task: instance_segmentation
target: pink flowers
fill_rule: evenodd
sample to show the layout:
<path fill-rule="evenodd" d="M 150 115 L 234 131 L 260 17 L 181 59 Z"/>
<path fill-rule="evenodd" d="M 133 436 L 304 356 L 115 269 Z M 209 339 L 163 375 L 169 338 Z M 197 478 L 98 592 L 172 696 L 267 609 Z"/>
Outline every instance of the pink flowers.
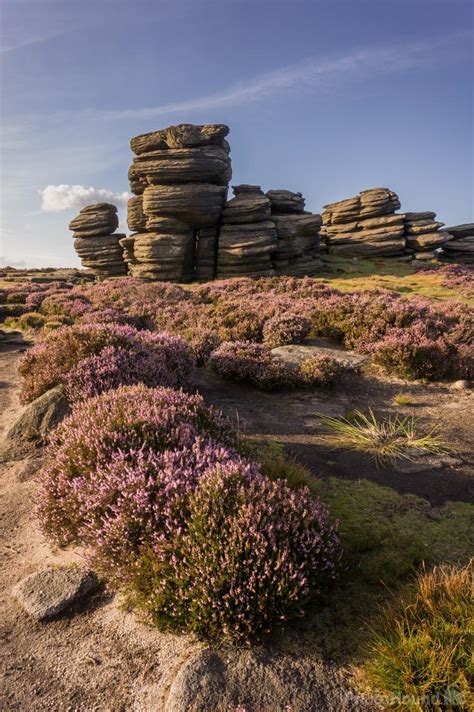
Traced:
<path fill-rule="evenodd" d="M 264 341 L 269 348 L 274 348 L 283 345 L 296 343 L 300 343 L 306 339 L 310 332 L 312 327 L 311 320 L 305 317 L 294 314 L 289 313 L 278 315 L 271 318 L 266 321 L 263 328 L 263 337 Z"/>
<path fill-rule="evenodd" d="M 79 324 L 63 327 L 42 337 L 25 355 L 20 362 L 19 371 L 23 378 L 21 395 L 22 401 L 31 401 L 52 387 L 67 380 L 71 397 L 78 397 L 82 388 L 86 396 L 123 383 L 144 381 L 154 385 L 188 386 L 192 377 L 194 360 L 184 340 L 177 336 L 140 331 L 128 325 L 100 324 Z M 132 362 L 134 357 L 123 354 L 128 350 L 137 354 L 136 367 Z M 120 352 L 108 352 L 99 357 L 105 347 L 113 347 Z M 80 365 L 81 361 L 97 355 L 97 360 Z M 124 381 L 120 381 L 122 364 Z M 107 364 L 113 353 L 115 357 Z M 68 376 L 74 368 L 72 375 Z"/>
<path fill-rule="evenodd" d="M 262 475 L 258 464 L 244 460 L 236 451 L 237 438 L 221 415 L 203 405 L 203 398 L 164 388 L 151 389 L 141 385 L 112 390 L 75 404 L 72 412 L 53 433 L 48 450 L 48 463 L 42 472 L 38 512 L 43 531 L 60 545 L 75 542 L 85 545 L 90 564 L 160 628 L 191 631 L 214 638 L 227 638 L 242 641 L 264 633 L 294 616 L 300 616 L 306 601 L 319 593 L 335 575 L 340 553 L 339 539 L 326 509 L 305 489 L 294 491 L 281 481 L 273 482 Z"/>

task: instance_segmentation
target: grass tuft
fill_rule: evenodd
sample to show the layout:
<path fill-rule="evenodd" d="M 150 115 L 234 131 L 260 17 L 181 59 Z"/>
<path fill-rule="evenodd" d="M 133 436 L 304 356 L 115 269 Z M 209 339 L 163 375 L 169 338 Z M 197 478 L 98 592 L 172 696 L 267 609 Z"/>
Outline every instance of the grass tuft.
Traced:
<path fill-rule="evenodd" d="M 378 464 L 386 464 L 400 459 L 411 460 L 424 453 L 439 454 L 448 452 L 448 448 L 442 439 L 432 430 L 423 435 L 418 432 L 416 419 L 412 416 L 391 416 L 379 421 L 370 407 L 368 415 L 356 410 L 351 413 L 349 417 L 333 417 L 320 414 L 319 416 L 324 425 L 333 431 L 331 438 L 334 446 L 365 453 L 370 454 Z"/>
<path fill-rule="evenodd" d="M 471 686 L 473 670 L 472 663 L 474 636 L 474 561 L 472 559 L 465 567 L 447 566 L 436 567 L 430 572 L 422 572 L 406 595 L 387 604 L 383 610 L 368 647 L 369 661 L 365 667 L 369 680 L 381 689 L 399 699 L 398 709 L 409 710 L 462 710 L 473 709 L 474 699 Z"/>
<path fill-rule="evenodd" d="M 413 404 L 413 402 L 409 395 L 402 393 L 396 393 L 393 399 L 393 404 L 397 406 L 408 406 Z"/>

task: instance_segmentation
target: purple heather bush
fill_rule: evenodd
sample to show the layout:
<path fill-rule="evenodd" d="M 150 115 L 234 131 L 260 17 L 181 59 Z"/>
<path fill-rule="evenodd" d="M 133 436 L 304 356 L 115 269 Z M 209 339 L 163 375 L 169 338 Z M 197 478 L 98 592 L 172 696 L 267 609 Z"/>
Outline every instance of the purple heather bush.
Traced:
<path fill-rule="evenodd" d="M 190 453 L 198 437 L 235 449 L 237 443 L 235 434 L 221 414 L 205 406 L 203 397 L 165 388 L 148 388 L 142 385 L 122 387 L 76 403 L 71 413 L 52 433 L 47 452 L 48 465 L 43 469 L 39 513 L 44 531 L 61 545 L 79 540 L 87 505 L 85 500 L 99 484 L 97 479 L 120 453 L 133 462 L 139 453 L 161 453 L 175 450 Z"/>
<path fill-rule="evenodd" d="M 301 343 L 307 338 L 311 330 L 312 326 L 311 320 L 305 317 L 294 314 L 283 314 L 272 317 L 265 322 L 263 329 L 263 339 L 266 345 L 271 348 L 289 344 Z"/>
<path fill-rule="evenodd" d="M 49 389 L 66 380 L 70 371 L 83 359 L 95 355 L 99 355 L 104 348 L 110 346 L 126 350 L 144 347 L 156 351 L 166 363 L 166 385 L 171 381 L 174 386 L 188 386 L 192 375 L 194 363 L 190 350 L 185 341 L 178 336 L 141 331 L 127 325 L 107 324 L 77 324 L 60 328 L 46 333 L 25 355 L 20 362 L 19 371 L 22 377 L 22 385 L 21 398 L 23 402 L 28 402 L 36 398 Z"/>
<path fill-rule="evenodd" d="M 127 587 L 129 601 L 143 611 L 159 628 L 181 631 L 187 630 L 214 639 L 225 638 L 241 642 L 269 633 L 274 626 L 283 625 L 292 618 L 301 617 L 305 603 L 319 595 L 335 574 L 340 555 L 340 548 L 335 525 L 331 523 L 328 512 L 318 500 L 314 499 L 307 488 L 292 490 L 282 481 L 272 481 L 241 463 L 217 464 L 206 472 L 185 500 L 182 524 L 174 529 L 169 538 L 164 538 L 149 548 L 140 561 Z"/>
<path fill-rule="evenodd" d="M 335 359 L 325 355 L 316 355 L 303 361 L 300 366 L 299 371 L 299 376 L 301 383 L 310 386 L 330 386 L 335 384 L 345 372 L 350 369 Z"/>

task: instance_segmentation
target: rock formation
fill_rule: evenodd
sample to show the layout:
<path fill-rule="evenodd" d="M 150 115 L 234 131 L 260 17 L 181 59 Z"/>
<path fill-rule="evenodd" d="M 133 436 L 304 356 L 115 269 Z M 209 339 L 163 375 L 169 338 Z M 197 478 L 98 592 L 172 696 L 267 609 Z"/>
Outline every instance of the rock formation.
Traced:
<path fill-rule="evenodd" d="M 434 259 L 438 256 L 436 250 L 443 246 L 447 241 L 451 239 L 449 232 L 440 230 L 444 223 L 436 221 L 436 213 L 427 211 L 425 212 L 413 212 L 405 213 L 405 225 L 406 253 L 412 255 L 413 259 L 420 260 L 425 260 Z"/>
<path fill-rule="evenodd" d="M 216 228 L 220 221 L 227 194 L 227 185 L 231 176 L 230 147 L 225 138 L 229 130 L 225 125 L 209 125 L 199 126 L 183 124 L 132 138 L 131 147 L 136 155 L 129 170 L 130 188 L 135 195 L 128 202 L 128 225 L 133 234 L 122 244 L 125 259 L 133 276 L 150 279 L 189 281 L 196 277 L 200 279 L 212 279 L 214 275 L 217 238 Z"/>
<path fill-rule="evenodd" d="M 296 193 L 286 190 L 270 190 L 266 194 L 271 203 L 271 220 L 275 225 L 277 236 L 277 247 L 271 258 L 276 275 L 298 276 L 311 275 L 315 274 L 321 270 L 321 262 L 319 258 L 319 234 L 322 222 L 320 215 L 304 211 L 305 201 L 301 193 Z"/>
<path fill-rule="evenodd" d="M 474 223 L 458 225 L 446 228 L 446 232 L 451 235 L 451 240 L 442 245 L 441 259 L 444 261 L 465 264 L 474 264 Z"/>
<path fill-rule="evenodd" d="M 99 277 L 108 277 L 126 274 L 127 268 L 123 258 L 122 249 L 119 242 L 126 235 L 114 233 L 118 225 L 117 207 L 108 203 L 97 203 L 83 208 L 80 212 L 69 224 L 69 229 L 73 231 L 74 245 L 84 267 L 89 268 Z"/>
<path fill-rule="evenodd" d="M 226 203 L 222 215 L 222 221 L 218 241 L 217 276 L 222 278 L 234 276 L 273 276 L 274 272 L 270 256 L 275 251 L 277 244 L 277 239 L 274 223 L 269 220 L 271 213 L 271 204 L 269 198 L 264 195 L 259 186 L 233 186 L 234 197 Z"/>
<path fill-rule="evenodd" d="M 400 256 L 404 254 L 405 242 L 405 234 L 404 215 L 394 213 L 401 206 L 397 195 L 391 190 L 384 188 L 374 188 L 360 192 L 357 196 L 324 206 L 323 211 L 327 249 L 330 254 L 346 256 Z"/>

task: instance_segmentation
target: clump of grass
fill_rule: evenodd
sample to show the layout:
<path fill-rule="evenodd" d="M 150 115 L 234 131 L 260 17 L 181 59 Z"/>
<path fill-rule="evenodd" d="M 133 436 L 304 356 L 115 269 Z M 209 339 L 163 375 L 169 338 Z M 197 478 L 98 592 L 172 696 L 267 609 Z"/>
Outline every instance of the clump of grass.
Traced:
<path fill-rule="evenodd" d="M 286 449 L 283 443 L 271 440 L 265 440 L 254 438 L 241 438 L 241 449 L 245 455 L 255 460 L 260 464 L 262 473 L 271 480 L 285 480 L 288 486 L 292 489 L 296 490 L 306 487 L 315 495 L 315 479 L 308 468 L 299 462 L 295 456 L 287 453 Z"/>
<path fill-rule="evenodd" d="M 402 393 L 396 393 L 393 399 L 393 404 L 399 406 L 407 406 L 412 405 L 413 402 L 409 395 Z"/>
<path fill-rule="evenodd" d="M 436 567 L 430 572 L 422 572 L 407 594 L 385 606 L 368 645 L 369 661 L 365 667 L 369 680 L 379 688 L 394 696 L 393 706 L 405 710 L 462 710 L 473 709 L 474 699 L 472 692 L 472 659 L 474 636 L 474 561 L 472 559 L 465 567 L 447 566 Z"/>
<path fill-rule="evenodd" d="M 439 435 L 432 430 L 425 434 L 419 432 L 416 419 L 412 416 L 403 417 L 390 415 L 379 421 L 370 407 L 367 415 L 355 409 L 348 418 L 343 417 L 319 416 L 324 424 L 334 432 L 331 438 L 334 446 L 370 454 L 378 464 L 385 464 L 401 459 L 412 460 L 418 455 L 427 453 L 440 454 L 448 452 L 448 448 Z"/>

